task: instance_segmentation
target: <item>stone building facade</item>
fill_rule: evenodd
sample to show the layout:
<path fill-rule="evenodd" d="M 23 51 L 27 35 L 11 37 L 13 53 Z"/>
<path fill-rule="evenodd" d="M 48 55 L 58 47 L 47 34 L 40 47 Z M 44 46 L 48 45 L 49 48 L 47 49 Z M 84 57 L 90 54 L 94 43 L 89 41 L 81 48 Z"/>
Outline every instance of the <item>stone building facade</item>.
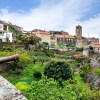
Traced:
<path fill-rule="evenodd" d="M 70 35 L 66 32 L 60 31 L 62 32 L 54 31 L 55 32 L 51 31 L 53 32 L 48 32 L 44 30 L 36 29 L 31 32 L 31 33 L 36 35 L 36 36 L 40 37 L 42 41 L 40 42 L 46 42 L 50 44 L 48 45 L 53 45 L 57 46 L 57 44 L 75 44 L 75 37 L 71 35 Z M 53 35 L 53 33 L 54 33 L 54 34 Z"/>
<path fill-rule="evenodd" d="M 95 43 L 91 45 L 93 47 L 94 51 L 100 53 L 100 43 Z"/>
<path fill-rule="evenodd" d="M 51 44 L 51 37 L 50 33 L 44 30 L 36 29 L 31 32 L 31 33 L 41 38 L 41 42 L 46 42 L 50 44 Z"/>
<path fill-rule="evenodd" d="M 75 31 L 76 29 L 76 40 L 77 38 L 76 43 L 76 47 L 83 47 L 88 46 L 92 46 L 92 44 L 99 42 L 99 38 L 91 37 L 87 38 L 82 36 L 82 26 L 78 25 L 78 27 L 77 25 Z"/>

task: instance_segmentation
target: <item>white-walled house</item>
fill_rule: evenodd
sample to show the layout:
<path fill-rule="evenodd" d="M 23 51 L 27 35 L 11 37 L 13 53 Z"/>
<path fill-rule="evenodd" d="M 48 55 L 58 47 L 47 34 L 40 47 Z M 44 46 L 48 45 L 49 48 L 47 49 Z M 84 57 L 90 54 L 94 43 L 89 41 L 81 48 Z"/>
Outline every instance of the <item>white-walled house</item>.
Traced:
<path fill-rule="evenodd" d="M 7 30 L 4 30 L 4 24 L 0 24 L 0 38 L 1 42 L 12 42 L 12 35 L 13 33 L 8 31 L 8 27 L 7 25 Z"/>
<path fill-rule="evenodd" d="M 17 26 L 11 23 L 6 23 L 8 22 L 2 21 L 0 19 L 0 41 L 3 42 L 13 42 L 14 36 L 15 36 L 13 31 L 11 31 L 11 27 L 12 29 L 16 29 L 18 33 L 21 33 L 23 31 L 22 27 Z"/>

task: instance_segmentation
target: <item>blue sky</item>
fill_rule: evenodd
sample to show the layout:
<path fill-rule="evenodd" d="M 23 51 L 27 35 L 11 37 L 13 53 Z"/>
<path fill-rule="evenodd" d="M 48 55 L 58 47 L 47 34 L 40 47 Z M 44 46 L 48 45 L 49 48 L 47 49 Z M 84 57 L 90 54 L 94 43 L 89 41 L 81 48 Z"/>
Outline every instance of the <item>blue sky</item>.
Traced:
<path fill-rule="evenodd" d="M 0 0 L 0 9 L 4 8 L 8 8 L 11 12 L 15 12 L 24 11 L 28 11 L 33 8 L 37 8 L 35 7 L 39 6 L 40 2 L 40 0 Z"/>
<path fill-rule="evenodd" d="M 33 30 L 31 29 L 39 28 L 47 30 L 63 30 L 67 31 L 71 34 L 75 34 L 75 27 L 79 22 L 83 27 L 83 35 L 86 36 L 93 36 L 100 37 L 100 0 L 0 0 L 0 20 L 8 21 L 23 27 L 26 30 Z"/>

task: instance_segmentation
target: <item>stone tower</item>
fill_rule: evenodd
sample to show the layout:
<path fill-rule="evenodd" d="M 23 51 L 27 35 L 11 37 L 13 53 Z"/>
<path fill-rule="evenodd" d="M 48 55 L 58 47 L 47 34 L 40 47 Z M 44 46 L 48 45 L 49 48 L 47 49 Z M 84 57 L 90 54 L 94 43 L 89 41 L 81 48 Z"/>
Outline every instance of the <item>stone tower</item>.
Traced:
<path fill-rule="evenodd" d="M 82 39 L 82 26 L 78 25 L 76 27 L 76 38 L 79 39 L 77 40 Z"/>

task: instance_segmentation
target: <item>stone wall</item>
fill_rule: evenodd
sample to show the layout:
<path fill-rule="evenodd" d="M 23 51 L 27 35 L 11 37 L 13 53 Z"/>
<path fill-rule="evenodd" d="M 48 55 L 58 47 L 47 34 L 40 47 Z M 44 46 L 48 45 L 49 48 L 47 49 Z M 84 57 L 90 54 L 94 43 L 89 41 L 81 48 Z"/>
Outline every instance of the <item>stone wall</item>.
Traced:
<path fill-rule="evenodd" d="M 0 77 L 0 100 L 27 100 L 27 98 L 23 96 L 21 92 L 15 88 L 15 86 L 10 83 L 5 79 L 1 76 Z"/>

